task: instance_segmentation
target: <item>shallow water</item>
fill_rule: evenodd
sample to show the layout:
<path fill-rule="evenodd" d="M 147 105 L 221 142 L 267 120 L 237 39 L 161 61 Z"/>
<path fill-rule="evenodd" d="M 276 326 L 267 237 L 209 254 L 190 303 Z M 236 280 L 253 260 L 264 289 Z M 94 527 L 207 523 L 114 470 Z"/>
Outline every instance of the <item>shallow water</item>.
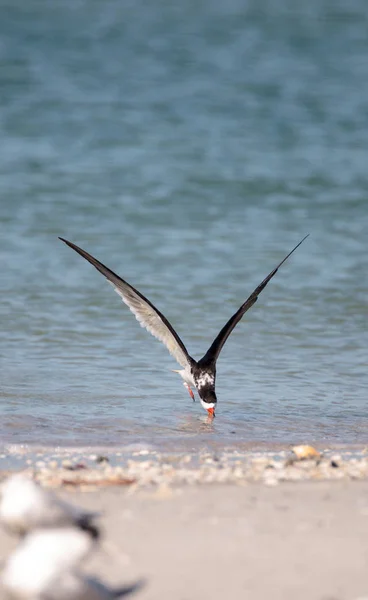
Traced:
<path fill-rule="evenodd" d="M 286 2 L 230 2 L 223 6 L 213 0 L 185 3 L 64 2 L 3 2 L 0 56 L 0 149 L 1 357 L 0 438 L 2 443 L 80 446 L 146 444 L 170 446 L 215 443 L 322 441 L 359 444 L 368 441 L 367 396 L 367 203 L 368 49 L 366 41 L 366 4 L 362 1 L 295 3 L 292 11 Z M 59 234 L 82 246 L 142 291 L 168 317 L 196 359 L 204 353 L 224 323 L 265 276 L 307 232 L 311 235 L 285 264 L 228 340 L 218 363 L 217 387 L 219 403 L 215 423 L 207 425 L 199 403 L 192 404 L 177 375 L 170 372 L 177 366 L 164 347 L 139 326 L 125 305 L 93 268 L 56 239 Z"/>

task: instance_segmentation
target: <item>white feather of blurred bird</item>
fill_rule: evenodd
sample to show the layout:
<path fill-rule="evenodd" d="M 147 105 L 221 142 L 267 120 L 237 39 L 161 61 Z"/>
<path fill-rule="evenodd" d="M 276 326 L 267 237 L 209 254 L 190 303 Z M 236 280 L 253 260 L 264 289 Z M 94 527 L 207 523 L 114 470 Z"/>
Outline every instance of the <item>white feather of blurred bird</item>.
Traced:
<path fill-rule="evenodd" d="M 8 597 L 15 600 L 44 600 L 43 592 L 53 586 L 52 582 L 70 569 L 77 567 L 88 554 L 94 544 L 92 538 L 88 533 L 73 527 L 57 529 L 42 529 L 31 532 L 22 540 L 16 549 L 6 562 L 1 578 L 3 588 Z"/>

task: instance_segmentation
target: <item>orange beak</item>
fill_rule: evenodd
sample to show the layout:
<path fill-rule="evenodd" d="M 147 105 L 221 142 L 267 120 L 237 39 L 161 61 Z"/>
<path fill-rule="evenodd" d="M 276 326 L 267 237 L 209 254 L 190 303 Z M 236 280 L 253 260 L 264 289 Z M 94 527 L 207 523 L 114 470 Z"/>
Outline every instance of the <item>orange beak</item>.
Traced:
<path fill-rule="evenodd" d="M 208 409 L 206 409 L 208 413 L 208 416 L 213 419 L 215 416 L 215 409 L 212 407 Z"/>

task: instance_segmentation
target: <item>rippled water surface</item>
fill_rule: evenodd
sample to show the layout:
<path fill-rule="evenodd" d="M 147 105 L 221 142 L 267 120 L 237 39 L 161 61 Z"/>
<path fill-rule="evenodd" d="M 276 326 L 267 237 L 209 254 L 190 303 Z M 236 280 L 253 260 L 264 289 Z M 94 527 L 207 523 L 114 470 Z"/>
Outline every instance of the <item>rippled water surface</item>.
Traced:
<path fill-rule="evenodd" d="M 2 444 L 73 445 L 127 445 L 137 443 L 196 446 L 210 440 L 220 444 L 324 440 L 342 443 L 368 442 L 367 376 L 368 158 L 368 78 L 367 9 L 364 0 L 293 2 L 144 1 L 40 0 L 3 0 L 0 23 L 0 150 L 1 356 L 0 439 Z M 125 305 L 95 270 L 56 238 L 61 235 L 82 246 L 142 291 L 168 317 L 195 358 L 202 356 L 223 324 L 282 257 L 309 231 L 310 237 L 285 264 L 229 339 L 219 359 L 217 386 L 219 403 L 215 423 L 207 425 L 199 402 L 193 404 L 175 373 L 176 364 L 161 344 L 140 327 Z"/>

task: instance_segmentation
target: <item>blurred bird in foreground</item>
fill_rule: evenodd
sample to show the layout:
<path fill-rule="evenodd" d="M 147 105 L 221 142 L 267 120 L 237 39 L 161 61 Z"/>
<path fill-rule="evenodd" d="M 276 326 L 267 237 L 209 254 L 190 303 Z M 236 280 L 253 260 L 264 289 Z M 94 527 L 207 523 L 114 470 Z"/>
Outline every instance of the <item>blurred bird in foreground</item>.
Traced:
<path fill-rule="evenodd" d="M 139 590 L 144 585 L 141 581 L 115 588 L 109 587 L 94 577 L 88 576 L 78 571 L 79 565 L 96 545 L 98 531 L 89 521 L 95 516 L 58 499 L 55 495 L 44 490 L 33 481 L 23 475 L 17 475 L 10 478 L 3 486 L 3 496 L 1 506 L 1 519 L 8 529 L 23 536 L 17 548 L 6 562 L 1 577 L 2 592 L 8 600 L 112 600 L 129 594 Z"/>
<path fill-rule="evenodd" d="M 98 538 L 99 530 L 94 523 L 97 513 L 90 512 L 63 501 L 50 491 L 43 489 L 40 485 L 25 474 L 16 474 L 3 483 L 0 490 L 0 521 L 8 530 L 19 535 L 23 535 L 36 528 L 61 527 L 67 527 L 74 526 L 89 533 L 92 538 Z"/>

